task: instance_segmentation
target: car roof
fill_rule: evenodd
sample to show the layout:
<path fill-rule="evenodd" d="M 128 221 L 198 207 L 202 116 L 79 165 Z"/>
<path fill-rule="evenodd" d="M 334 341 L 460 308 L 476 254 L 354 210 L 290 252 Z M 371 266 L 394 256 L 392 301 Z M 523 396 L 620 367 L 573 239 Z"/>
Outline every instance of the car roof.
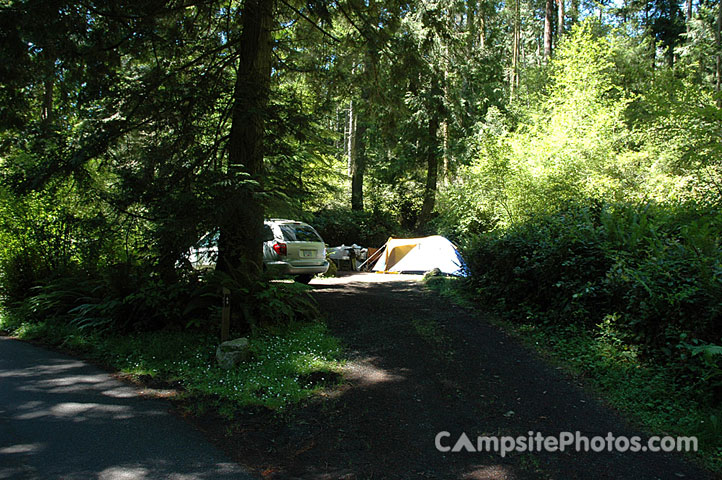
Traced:
<path fill-rule="evenodd" d="M 289 224 L 306 224 L 303 222 L 294 220 L 273 218 L 265 221 L 268 223 Z"/>

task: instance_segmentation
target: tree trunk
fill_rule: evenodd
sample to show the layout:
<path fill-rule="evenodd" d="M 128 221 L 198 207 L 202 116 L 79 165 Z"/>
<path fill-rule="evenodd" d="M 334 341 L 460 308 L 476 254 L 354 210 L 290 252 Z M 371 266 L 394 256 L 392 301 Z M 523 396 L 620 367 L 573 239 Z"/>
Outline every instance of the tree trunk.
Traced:
<path fill-rule="evenodd" d="M 564 31 L 565 11 L 565 5 L 564 0 L 557 0 L 558 8 L 557 31 L 557 45 L 558 45 L 562 35 Z"/>
<path fill-rule="evenodd" d="M 520 45 L 520 0 L 515 0 L 514 7 L 513 41 L 512 62 L 512 67 L 510 83 L 510 99 L 513 101 L 519 81 L 519 67 Z"/>
<path fill-rule="evenodd" d="M 264 210 L 257 193 L 263 187 L 240 184 L 250 178 L 261 185 L 263 174 L 263 144 L 265 116 L 269 95 L 271 68 L 271 30 L 273 18 L 273 0 L 246 0 L 241 16 L 242 30 L 239 46 L 239 63 L 233 98 L 231 131 L 229 136 L 228 179 L 231 186 L 220 227 L 218 269 L 231 274 L 240 282 L 250 282 L 262 272 L 262 239 Z"/>
<path fill-rule="evenodd" d="M 543 41 L 543 56 L 545 64 L 549 62 L 552 54 L 552 46 L 554 22 L 553 23 L 554 13 L 554 0 L 546 0 Z"/>
<path fill-rule="evenodd" d="M 472 0 L 470 10 L 475 11 L 478 6 L 479 10 L 476 14 L 476 25 L 474 26 L 475 32 L 475 39 L 478 38 L 479 42 L 478 46 L 480 50 L 485 49 L 487 41 L 486 28 L 484 13 L 483 8 L 479 6 L 477 0 Z"/>
<path fill-rule="evenodd" d="M 651 52 L 651 66 L 650 66 L 652 74 L 654 74 L 656 67 L 656 52 L 657 48 L 656 44 L 656 40 L 654 36 L 649 27 L 647 27 L 646 35 L 650 40 Z M 644 25 L 650 25 L 650 7 L 649 3 L 645 6 L 644 13 Z"/>
<path fill-rule="evenodd" d="M 572 0 L 571 3 L 571 7 L 570 16 L 571 22 L 573 25 L 578 23 L 579 17 L 579 4 L 580 4 L 579 0 Z"/>
<path fill-rule="evenodd" d="M 44 87 L 42 107 L 41 115 L 41 119 L 44 124 L 48 125 L 52 123 L 53 115 L 53 102 L 54 80 L 52 73 L 48 73 L 44 81 Z"/>
<path fill-rule="evenodd" d="M 692 1 L 694 0 L 687 0 L 686 5 L 686 30 L 689 35 L 691 27 L 692 11 Z"/>
<path fill-rule="evenodd" d="M 715 85 L 715 92 L 717 92 L 717 106 L 722 109 L 722 98 L 720 95 L 720 90 L 722 90 L 722 52 L 722 28 L 722 1 L 717 3 L 717 24 L 715 28 L 715 42 L 717 45 L 717 66 L 715 74 L 717 78 L 717 81 Z"/>
<path fill-rule="evenodd" d="M 354 108 L 354 103 L 352 99 L 349 103 L 348 115 L 347 132 L 348 132 L 346 140 L 347 140 L 346 148 L 347 158 L 347 172 L 350 176 L 352 171 L 353 158 L 355 154 L 356 136 L 356 114 Z"/>
<path fill-rule="evenodd" d="M 466 22 L 467 46 L 470 53 L 475 51 L 477 48 L 484 49 L 486 41 L 485 24 L 483 12 L 479 9 L 478 0 L 466 0 L 465 4 Z"/>
<path fill-rule="evenodd" d="M 442 143 L 442 178 L 444 185 L 448 185 L 449 178 L 450 158 L 450 148 L 449 115 L 444 115 L 441 125 Z M 443 95 L 445 107 L 451 103 L 449 91 L 449 58 L 450 58 L 448 46 L 445 46 L 445 54 L 443 62 L 444 67 L 443 82 Z"/>
<path fill-rule="evenodd" d="M 448 118 L 445 117 L 442 123 L 442 152 L 443 162 L 442 177 L 444 186 L 449 184 L 450 169 L 449 146 L 449 131 Z"/>
<path fill-rule="evenodd" d="M 50 52 L 50 48 L 42 53 L 45 70 L 45 76 L 43 80 L 43 92 L 41 105 L 40 120 L 42 135 L 47 137 L 50 133 L 54 115 L 54 95 L 55 73 L 55 64 L 56 60 Z"/>
<path fill-rule="evenodd" d="M 476 45 L 477 30 L 476 17 L 476 11 L 477 0 L 467 0 L 466 4 L 467 26 L 467 38 L 468 50 L 470 54 L 475 51 Z"/>
<path fill-rule="evenodd" d="M 342 118 L 342 110 L 340 105 L 336 105 L 336 120 L 334 126 L 334 131 L 344 134 L 338 137 L 335 143 L 336 149 L 339 152 L 344 152 L 345 150 L 346 126 L 345 128 L 346 122 Z M 340 131 L 343 130 L 343 132 Z"/>
<path fill-rule="evenodd" d="M 429 105 L 428 138 L 428 145 L 426 154 L 427 158 L 427 177 L 424 191 L 422 208 L 419 218 L 419 224 L 424 225 L 431 219 L 431 215 L 435 206 L 435 202 L 437 186 L 439 161 L 438 154 L 438 140 L 437 135 L 440 124 L 440 108 L 436 99 L 437 95 L 433 95 Z M 436 90 L 439 95 L 438 86 L 432 87 L 432 93 Z"/>
<path fill-rule="evenodd" d="M 355 146 L 353 154 L 351 158 L 351 206 L 352 210 L 356 210 L 360 211 L 364 209 L 364 205 L 363 182 L 366 166 L 364 135 L 367 127 L 363 121 L 358 125 L 358 112 L 354 121 L 355 133 Z"/>
<path fill-rule="evenodd" d="M 359 125 L 358 121 L 359 113 L 353 106 L 352 100 L 349 107 L 349 115 L 348 128 L 349 132 L 348 143 L 348 169 L 351 180 L 351 206 L 352 210 L 360 211 L 364 209 L 364 205 L 363 182 L 366 166 L 364 137 L 367 126 L 363 121 Z M 368 95 L 363 93 L 362 100 L 364 104 L 368 104 Z"/>

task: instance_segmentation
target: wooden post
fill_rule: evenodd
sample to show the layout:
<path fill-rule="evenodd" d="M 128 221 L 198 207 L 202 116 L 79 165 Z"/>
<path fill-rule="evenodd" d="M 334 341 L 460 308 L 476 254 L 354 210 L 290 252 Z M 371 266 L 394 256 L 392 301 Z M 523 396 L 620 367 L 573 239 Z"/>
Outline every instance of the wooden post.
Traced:
<path fill-rule="evenodd" d="M 224 287 L 222 293 L 222 314 L 221 337 L 221 341 L 224 342 L 229 339 L 230 321 L 230 290 Z"/>

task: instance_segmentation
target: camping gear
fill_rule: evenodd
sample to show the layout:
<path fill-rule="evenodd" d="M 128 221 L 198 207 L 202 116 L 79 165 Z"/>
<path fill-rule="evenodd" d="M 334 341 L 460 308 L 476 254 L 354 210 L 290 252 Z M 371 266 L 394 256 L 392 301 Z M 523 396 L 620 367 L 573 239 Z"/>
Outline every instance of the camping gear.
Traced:
<path fill-rule="evenodd" d="M 436 235 L 427 237 L 402 239 L 390 237 L 382 249 L 370 256 L 366 263 L 370 265 L 375 261 L 372 270 L 381 273 L 424 273 L 437 269 L 442 273 L 454 276 L 468 276 L 468 268 L 459 251 L 449 240 L 441 236 Z"/>
<path fill-rule="evenodd" d="M 349 246 L 344 244 L 336 247 L 330 247 L 327 249 L 328 257 L 335 262 L 339 270 L 344 270 L 347 264 L 348 265 L 348 269 L 353 271 L 357 270 L 357 263 L 366 260 L 367 256 L 367 249 L 356 244 Z"/>

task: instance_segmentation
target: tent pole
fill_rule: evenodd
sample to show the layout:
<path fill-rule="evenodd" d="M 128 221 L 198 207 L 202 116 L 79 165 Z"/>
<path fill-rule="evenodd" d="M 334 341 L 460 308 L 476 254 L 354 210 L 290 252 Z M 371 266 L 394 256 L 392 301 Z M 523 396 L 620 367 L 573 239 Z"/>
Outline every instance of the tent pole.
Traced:
<path fill-rule="evenodd" d="M 361 271 L 364 266 L 369 262 L 378 259 L 383 251 L 385 250 L 386 246 L 387 245 L 385 245 L 375 252 L 372 256 L 367 258 L 362 264 L 358 266 L 358 271 Z"/>

